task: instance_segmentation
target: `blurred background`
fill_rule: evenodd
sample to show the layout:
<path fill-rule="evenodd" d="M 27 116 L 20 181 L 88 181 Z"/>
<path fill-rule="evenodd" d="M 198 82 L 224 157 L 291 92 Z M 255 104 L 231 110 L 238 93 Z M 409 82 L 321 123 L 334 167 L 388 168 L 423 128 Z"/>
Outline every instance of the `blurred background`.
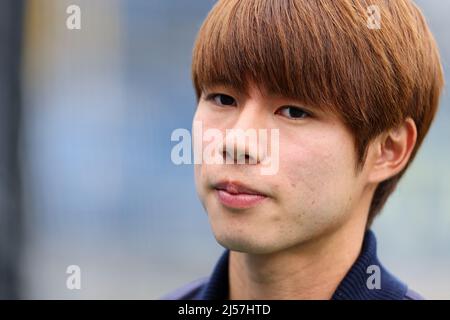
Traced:
<path fill-rule="evenodd" d="M 209 274 L 223 249 L 215 242 L 204 211 L 195 192 L 192 165 L 176 166 L 171 162 L 170 153 L 174 143 L 169 140 L 175 128 L 190 128 L 195 108 L 195 99 L 190 77 L 191 52 L 196 33 L 215 0 L 128 0 L 0 0 L 0 298 L 61 299 L 156 299 L 189 281 Z M 381 259 L 390 270 L 427 298 L 450 299 L 450 111 L 449 93 L 445 90 L 435 122 L 416 159 L 375 224 Z M 450 71 L 450 19 L 450 1 L 418 0 L 439 45 L 448 84 Z M 68 290 L 66 285 L 68 265 L 78 265 L 81 269 L 81 290 Z M 81 9 L 81 30 L 71 30 L 66 27 L 68 5 L 78 5 Z"/>

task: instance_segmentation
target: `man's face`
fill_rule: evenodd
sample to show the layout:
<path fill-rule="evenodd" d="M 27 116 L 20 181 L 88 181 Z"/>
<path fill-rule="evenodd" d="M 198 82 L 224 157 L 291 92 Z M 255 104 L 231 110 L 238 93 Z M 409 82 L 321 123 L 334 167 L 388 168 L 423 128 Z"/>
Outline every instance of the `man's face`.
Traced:
<path fill-rule="evenodd" d="M 240 94 L 224 86 L 212 88 L 203 93 L 193 120 L 202 122 L 203 131 L 210 129 L 219 129 L 225 138 L 227 129 L 279 129 L 279 168 L 275 175 L 261 175 L 261 156 L 237 144 L 236 149 L 242 148 L 250 158 L 259 159 L 253 164 L 195 164 L 196 188 L 202 203 L 208 215 L 215 237 L 220 244 L 232 250 L 250 253 L 270 253 L 285 249 L 318 237 L 338 227 L 350 219 L 364 189 L 365 179 L 364 170 L 360 174 L 356 170 L 356 157 L 353 139 L 349 130 L 334 116 L 283 97 L 269 96 L 252 85 L 247 95 Z M 219 182 L 240 184 L 266 196 L 254 196 L 238 195 L 224 191 L 224 184 L 217 186 Z M 194 137 L 194 143 L 198 143 L 199 137 Z M 269 145 L 268 152 L 275 146 Z M 228 155 L 224 152 L 224 158 Z"/>

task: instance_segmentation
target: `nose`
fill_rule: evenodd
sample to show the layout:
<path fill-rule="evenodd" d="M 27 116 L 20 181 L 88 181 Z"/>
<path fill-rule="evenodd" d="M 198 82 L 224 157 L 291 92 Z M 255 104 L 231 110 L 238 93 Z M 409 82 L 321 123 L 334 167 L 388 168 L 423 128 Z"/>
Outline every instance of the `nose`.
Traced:
<path fill-rule="evenodd" d="M 247 103 L 241 110 L 237 119 L 231 128 L 226 128 L 225 136 L 222 155 L 225 163 L 230 164 L 258 164 L 265 158 L 267 151 L 267 133 L 264 138 L 264 130 L 267 130 L 267 125 L 260 107 L 254 103 Z"/>

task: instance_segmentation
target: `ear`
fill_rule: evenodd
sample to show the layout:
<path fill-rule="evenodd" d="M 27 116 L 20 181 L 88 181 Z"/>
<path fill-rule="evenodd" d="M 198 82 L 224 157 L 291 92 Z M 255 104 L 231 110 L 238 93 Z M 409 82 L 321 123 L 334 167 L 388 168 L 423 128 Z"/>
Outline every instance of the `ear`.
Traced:
<path fill-rule="evenodd" d="M 371 161 L 369 176 L 369 181 L 375 183 L 379 183 L 392 177 L 399 173 L 407 165 L 416 142 L 417 136 L 417 129 L 415 123 L 411 118 L 407 118 L 401 125 L 381 135 L 373 142 L 370 157 Z"/>

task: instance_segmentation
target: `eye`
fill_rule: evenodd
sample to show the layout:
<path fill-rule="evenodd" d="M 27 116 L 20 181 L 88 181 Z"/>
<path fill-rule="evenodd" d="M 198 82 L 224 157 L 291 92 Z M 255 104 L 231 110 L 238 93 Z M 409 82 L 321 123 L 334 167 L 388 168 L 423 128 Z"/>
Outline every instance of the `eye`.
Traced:
<path fill-rule="evenodd" d="M 236 106 L 236 102 L 234 98 L 228 95 L 224 94 L 211 94 L 206 97 L 206 100 L 210 101 L 214 101 L 217 105 L 222 106 Z"/>
<path fill-rule="evenodd" d="M 286 106 L 279 108 L 276 112 L 276 113 L 291 119 L 303 119 L 311 116 L 311 114 L 301 108 L 293 106 Z"/>

